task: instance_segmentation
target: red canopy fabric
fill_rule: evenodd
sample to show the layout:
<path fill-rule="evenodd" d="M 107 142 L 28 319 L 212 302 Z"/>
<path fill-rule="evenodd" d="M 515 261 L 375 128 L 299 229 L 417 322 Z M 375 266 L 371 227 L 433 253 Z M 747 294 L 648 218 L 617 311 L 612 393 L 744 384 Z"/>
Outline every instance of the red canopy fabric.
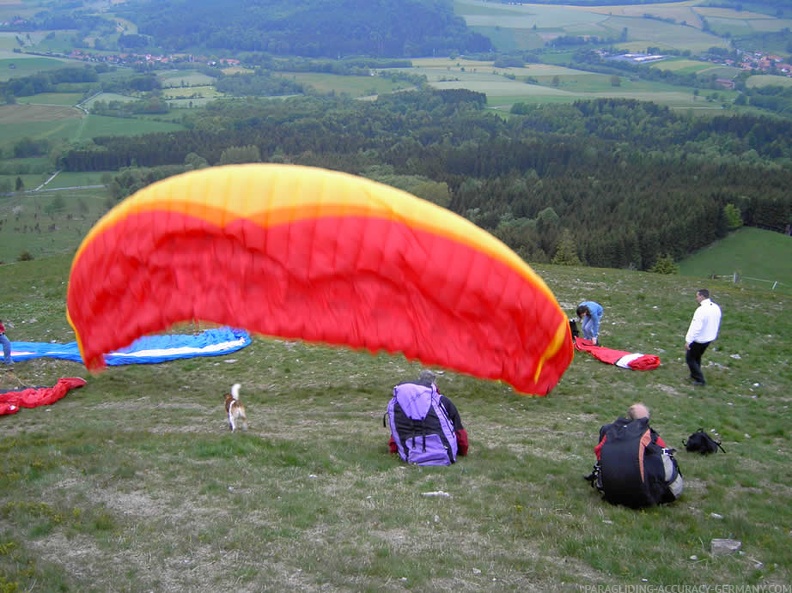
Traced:
<path fill-rule="evenodd" d="M 0 415 L 16 414 L 20 408 L 32 408 L 44 405 L 50 405 L 63 398 L 71 390 L 86 385 L 86 380 L 76 377 L 60 378 L 53 387 L 31 387 L 8 391 L 0 393 Z"/>
<path fill-rule="evenodd" d="M 660 366 L 661 362 L 659 356 L 615 350 L 593 344 L 590 340 L 578 337 L 575 337 L 574 342 L 576 350 L 587 352 L 597 359 L 603 362 L 625 368 L 644 371 L 656 369 Z"/>

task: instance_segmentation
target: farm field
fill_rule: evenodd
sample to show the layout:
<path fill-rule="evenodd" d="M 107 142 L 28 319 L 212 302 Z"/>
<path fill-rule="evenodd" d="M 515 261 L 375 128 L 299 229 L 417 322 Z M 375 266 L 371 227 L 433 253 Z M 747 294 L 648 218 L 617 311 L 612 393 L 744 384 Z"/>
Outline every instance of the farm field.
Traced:
<path fill-rule="evenodd" d="M 697 12 L 699 2 L 694 2 L 625 6 L 591 7 L 542 5 L 536 4 L 509 4 L 497 5 L 476 0 L 456 0 L 455 12 L 465 19 L 468 25 L 482 34 L 497 38 L 502 44 L 511 41 L 514 47 L 498 47 L 503 50 L 529 48 L 535 44 L 534 37 L 546 42 L 561 36 L 595 36 L 603 38 L 620 39 L 626 31 L 627 39 L 615 43 L 616 47 L 633 51 L 645 51 L 648 46 L 658 47 L 662 50 L 681 50 L 688 49 L 695 52 L 703 51 L 711 47 L 728 47 L 725 40 L 701 30 L 701 19 Z M 737 11 L 725 11 L 729 16 L 738 15 Z M 776 30 L 783 28 L 783 23 Z"/>
<path fill-rule="evenodd" d="M 129 102 L 137 100 L 135 97 L 115 93 L 101 92 L 92 96 L 82 104 L 83 107 L 90 110 L 93 105 L 98 101 L 101 101 L 106 103 L 115 102 Z"/>
<path fill-rule="evenodd" d="M 49 106 L 74 106 L 81 102 L 83 95 L 82 93 L 71 93 L 65 92 L 61 93 L 55 92 L 41 93 L 31 96 L 18 97 L 15 101 L 19 104 L 25 104 Z"/>
<path fill-rule="evenodd" d="M 0 51 L 0 81 L 6 81 L 12 78 L 27 76 L 38 72 L 62 68 L 70 62 L 66 60 L 23 54 L 18 54 L 7 51 Z"/>
<path fill-rule="evenodd" d="M 175 131 L 183 129 L 181 125 L 165 121 L 158 121 L 146 119 L 126 119 L 94 115 L 90 115 L 85 120 L 85 126 L 81 131 L 80 138 L 93 138 L 99 136 L 128 135 L 141 135 L 149 133 Z"/>
<path fill-rule="evenodd" d="M 214 84 L 214 79 L 211 77 L 194 70 L 169 70 L 156 73 L 164 88 L 170 88 L 209 87 Z"/>
<path fill-rule="evenodd" d="M 80 110 L 70 106 L 49 106 L 20 103 L 16 105 L 0 105 L 0 146 L 9 146 L 23 138 L 46 138 L 54 140 L 64 139 L 69 140 L 74 139 L 81 128 L 84 115 Z"/>
<path fill-rule="evenodd" d="M 310 87 L 321 93 L 331 93 L 345 94 L 354 98 L 365 97 L 400 90 L 411 86 L 404 82 L 395 82 L 379 76 L 346 76 L 318 73 L 274 73 L 273 76 L 279 76 Z"/>
<path fill-rule="evenodd" d="M 753 75 L 747 79 L 746 84 L 749 88 L 768 86 L 777 86 L 788 87 L 792 86 L 792 78 L 767 75 Z"/>
<path fill-rule="evenodd" d="M 531 103 L 560 103 L 605 97 L 618 97 L 652 101 L 679 109 L 689 109 L 699 111 L 715 111 L 723 109 L 720 103 L 708 102 L 695 96 L 692 89 L 688 92 L 677 86 L 645 81 L 633 81 L 626 77 L 619 77 L 619 86 L 613 86 L 610 76 L 544 64 L 534 64 L 521 68 L 494 68 L 491 62 L 441 59 L 415 59 L 409 73 L 424 75 L 431 86 L 442 89 L 459 88 L 485 93 L 490 107 L 505 108 L 516 102 Z M 721 96 L 730 97 L 729 91 L 723 91 Z M 530 84 L 526 82 L 529 78 L 539 84 Z"/>
<path fill-rule="evenodd" d="M 182 129 L 180 125 L 168 122 L 143 119 L 125 119 L 94 115 L 87 115 L 82 111 L 73 107 L 63 106 L 49 106 L 34 104 L 20 104 L 16 105 L 0 105 L 0 129 L 2 133 L 0 140 L 0 146 L 10 146 L 15 142 L 25 137 L 57 140 L 62 139 L 74 141 L 106 135 L 133 135 Z"/>
<path fill-rule="evenodd" d="M 116 171 L 98 172 L 77 172 L 59 171 L 56 175 L 47 177 L 46 184 L 40 188 L 43 190 L 52 191 L 66 188 L 70 191 L 74 188 L 84 188 L 98 186 L 104 186 L 105 181 L 105 177 L 115 175 Z M 70 197 L 68 192 L 62 194 L 66 200 Z"/>
<path fill-rule="evenodd" d="M 223 97 L 223 93 L 218 93 L 213 86 L 196 86 L 186 88 L 176 87 L 164 89 L 162 94 L 172 108 L 190 108 L 203 106 L 210 102 Z"/>
<path fill-rule="evenodd" d="M 652 66 L 657 69 L 666 70 L 681 74 L 687 74 L 694 73 L 698 75 L 713 75 L 717 77 L 728 78 L 733 78 L 742 71 L 738 68 L 720 65 L 689 59 L 672 57 L 654 63 Z"/>

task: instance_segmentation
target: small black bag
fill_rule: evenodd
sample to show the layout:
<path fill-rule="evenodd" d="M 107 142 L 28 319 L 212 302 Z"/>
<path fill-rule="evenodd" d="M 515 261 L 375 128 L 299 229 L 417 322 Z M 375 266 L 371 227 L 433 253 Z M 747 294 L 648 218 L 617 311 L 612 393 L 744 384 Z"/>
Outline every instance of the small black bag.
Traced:
<path fill-rule="evenodd" d="M 715 440 L 700 428 L 700 429 L 689 436 L 687 440 L 683 442 L 685 447 L 688 452 L 697 452 L 703 455 L 706 455 L 717 452 L 719 449 L 725 453 L 725 449 L 722 447 L 720 442 Z"/>

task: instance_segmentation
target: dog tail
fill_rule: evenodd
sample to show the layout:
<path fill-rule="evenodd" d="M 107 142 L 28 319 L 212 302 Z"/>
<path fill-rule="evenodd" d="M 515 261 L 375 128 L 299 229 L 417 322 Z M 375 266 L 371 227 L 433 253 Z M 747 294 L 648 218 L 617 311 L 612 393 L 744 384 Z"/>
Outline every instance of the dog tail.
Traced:
<path fill-rule="evenodd" d="M 241 386 L 241 384 L 237 383 L 232 386 L 231 390 L 232 396 L 234 400 L 238 400 L 239 398 L 239 393 Z"/>

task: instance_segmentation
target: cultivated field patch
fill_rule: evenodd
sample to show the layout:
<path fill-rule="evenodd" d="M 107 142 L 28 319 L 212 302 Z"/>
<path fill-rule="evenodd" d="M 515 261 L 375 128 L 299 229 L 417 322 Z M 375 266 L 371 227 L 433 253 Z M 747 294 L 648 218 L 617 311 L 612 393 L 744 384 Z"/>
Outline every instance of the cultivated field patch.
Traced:
<path fill-rule="evenodd" d="M 67 61 L 54 58 L 35 57 L 23 54 L 15 54 L 7 51 L 5 55 L 0 54 L 0 80 L 6 81 L 12 78 L 17 78 L 34 74 L 38 72 L 63 68 Z"/>
<path fill-rule="evenodd" d="M 746 81 L 746 85 L 750 88 L 768 86 L 777 86 L 788 87 L 792 86 L 792 78 L 769 75 L 751 75 Z"/>
<path fill-rule="evenodd" d="M 618 84 L 614 84 L 612 76 L 571 69 L 566 67 L 546 64 L 531 64 L 521 68 L 495 68 L 492 62 L 456 59 L 434 59 L 413 59 L 413 67 L 408 72 L 425 76 L 429 84 L 436 88 L 447 89 L 462 88 L 486 94 L 489 106 L 501 109 L 508 108 L 512 103 L 522 102 L 530 104 L 545 103 L 560 103 L 606 97 L 619 97 L 651 101 L 677 108 L 709 111 L 722 109 L 720 104 L 708 103 L 695 97 L 692 89 L 688 92 L 677 86 L 648 81 L 632 80 L 625 76 L 618 77 Z"/>
<path fill-rule="evenodd" d="M 17 103 L 24 104 L 33 104 L 49 106 L 72 106 L 77 105 L 83 98 L 83 93 L 60 93 L 54 92 L 52 93 L 40 93 L 31 96 L 19 97 L 16 99 Z"/>
<path fill-rule="evenodd" d="M 164 132 L 182 130 L 184 126 L 165 121 L 158 121 L 147 119 L 135 119 L 119 118 L 95 115 L 92 115 L 85 119 L 85 126 L 81 133 L 83 138 L 93 138 L 99 136 L 130 135 L 141 135 L 149 133 Z"/>
<path fill-rule="evenodd" d="M 273 76 L 279 76 L 310 87 L 321 93 L 333 93 L 346 94 L 352 97 L 362 97 L 385 93 L 412 87 L 409 83 L 402 81 L 392 81 L 386 76 L 346 76 L 317 73 L 277 73 Z M 382 70 L 386 75 L 389 70 Z"/>
<path fill-rule="evenodd" d="M 194 70 L 174 70 L 170 71 L 157 72 L 157 76 L 160 80 L 164 88 L 195 87 L 193 86 L 203 87 L 212 86 L 215 81 L 212 77 Z"/>
<path fill-rule="evenodd" d="M 21 104 L 13 105 L 0 105 L 0 125 L 4 125 L 13 124 L 17 125 L 32 122 L 52 122 L 67 119 L 79 119 L 84 114 L 79 110 L 69 106 L 57 106 L 34 104 Z"/>

